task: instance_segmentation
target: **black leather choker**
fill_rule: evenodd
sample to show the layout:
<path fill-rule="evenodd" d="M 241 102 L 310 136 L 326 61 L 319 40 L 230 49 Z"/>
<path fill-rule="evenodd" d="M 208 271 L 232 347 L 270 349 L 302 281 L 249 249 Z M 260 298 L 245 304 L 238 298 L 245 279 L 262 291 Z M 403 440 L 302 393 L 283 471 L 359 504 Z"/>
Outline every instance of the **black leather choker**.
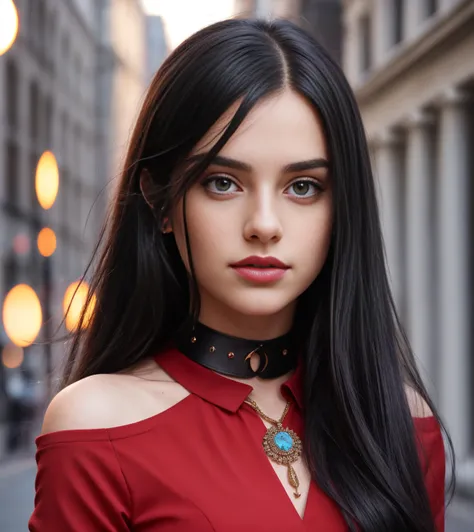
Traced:
<path fill-rule="evenodd" d="M 290 333 L 274 339 L 262 341 L 241 339 L 218 332 L 198 322 L 193 328 L 181 332 L 176 339 L 177 348 L 189 358 L 201 365 L 224 375 L 240 378 L 251 378 L 257 376 L 263 379 L 272 379 L 282 376 L 294 369 L 297 364 L 297 351 L 295 346 L 294 335 Z M 259 367 L 256 372 L 251 367 L 250 360 L 255 353 L 260 359 Z"/>

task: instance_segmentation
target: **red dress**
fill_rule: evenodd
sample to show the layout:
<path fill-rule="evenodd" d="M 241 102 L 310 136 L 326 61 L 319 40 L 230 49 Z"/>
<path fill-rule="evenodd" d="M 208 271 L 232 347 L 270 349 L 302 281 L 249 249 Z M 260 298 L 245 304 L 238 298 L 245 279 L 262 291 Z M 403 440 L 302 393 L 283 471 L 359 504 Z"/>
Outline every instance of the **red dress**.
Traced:
<path fill-rule="evenodd" d="M 37 472 L 35 506 L 28 528 L 34 532 L 121 532 L 125 531 L 196 532 L 241 532 L 245 530 L 258 530 L 262 532 L 302 532 L 306 531 L 345 532 L 347 528 L 336 505 L 311 482 L 304 518 L 300 518 L 264 452 L 262 442 L 266 429 L 257 413 L 244 401 L 252 389 L 248 385 L 228 379 L 193 362 L 174 348 L 157 355 L 156 360 L 168 374 L 189 391 L 190 395 L 167 410 L 150 418 L 128 425 L 106 429 L 75 430 L 59 431 L 37 437 Z M 415 426 L 426 456 L 424 467 L 426 481 L 438 531 L 444 531 L 444 484 L 445 462 L 443 442 L 437 422 L 432 418 L 415 418 Z M 300 377 L 297 370 L 282 387 L 282 395 L 293 400 L 285 421 L 288 427 L 301 434 L 302 425 Z"/>

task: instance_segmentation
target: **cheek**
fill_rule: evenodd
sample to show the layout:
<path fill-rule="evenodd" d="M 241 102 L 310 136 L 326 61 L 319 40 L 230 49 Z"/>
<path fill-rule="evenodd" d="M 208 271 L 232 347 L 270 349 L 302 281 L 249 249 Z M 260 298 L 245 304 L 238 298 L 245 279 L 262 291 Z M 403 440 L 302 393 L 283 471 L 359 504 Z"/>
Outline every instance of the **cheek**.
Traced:
<path fill-rule="evenodd" d="M 232 223 L 232 219 L 221 212 L 216 212 L 216 209 L 209 208 L 200 210 L 195 216 L 191 217 L 188 223 L 191 245 L 192 254 L 197 278 L 201 281 L 214 275 L 222 272 L 222 268 L 230 258 L 229 254 L 232 255 L 232 248 L 236 246 L 238 242 L 237 235 L 235 233 L 235 223 Z"/>
<path fill-rule="evenodd" d="M 315 278 L 319 273 L 327 257 L 332 237 L 332 208 L 328 204 L 325 208 L 316 213 L 307 224 L 305 229 L 301 232 L 299 251 L 302 260 L 301 265 L 309 275 Z M 309 232 L 307 227 L 312 227 L 315 229 Z"/>

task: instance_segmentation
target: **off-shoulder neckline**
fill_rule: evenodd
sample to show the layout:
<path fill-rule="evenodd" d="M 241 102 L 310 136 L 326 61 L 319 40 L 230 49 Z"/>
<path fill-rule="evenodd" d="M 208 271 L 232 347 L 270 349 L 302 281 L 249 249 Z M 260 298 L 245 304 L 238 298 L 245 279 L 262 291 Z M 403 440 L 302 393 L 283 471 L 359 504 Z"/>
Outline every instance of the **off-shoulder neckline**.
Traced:
<path fill-rule="evenodd" d="M 173 413 L 187 401 L 191 400 L 196 397 L 191 394 L 171 407 L 164 411 L 139 421 L 123 425 L 105 428 L 81 429 L 70 429 L 51 432 L 39 435 L 35 440 L 38 450 L 50 445 L 72 443 L 110 441 L 115 441 L 141 435 L 154 429 L 160 420 L 164 420 L 165 416 Z M 434 432 L 439 430 L 439 425 L 437 419 L 433 416 L 427 417 L 416 417 L 412 418 L 416 430 L 422 433 L 427 433 Z"/>
<path fill-rule="evenodd" d="M 153 358 L 169 375 L 191 393 L 165 410 L 146 418 L 122 425 L 101 428 L 79 429 L 69 429 L 51 432 L 40 435 L 34 440 L 38 449 L 54 444 L 78 442 L 90 442 L 97 441 L 118 440 L 139 435 L 152 430 L 159 421 L 176 412 L 190 401 L 200 399 L 234 413 L 241 407 L 252 388 L 246 384 L 229 379 L 195 363 L 173 347 L 168 348 L 156 354 Z M 293 399 L 300 408 L 302 404 L 301 381 L 301 375 L 298 368 L 282 386 L 282 394 Z M 412 418 L 416 429 L 421 432 L 431 432 L 439 428 L 438 420 L 433 416 Z"/>

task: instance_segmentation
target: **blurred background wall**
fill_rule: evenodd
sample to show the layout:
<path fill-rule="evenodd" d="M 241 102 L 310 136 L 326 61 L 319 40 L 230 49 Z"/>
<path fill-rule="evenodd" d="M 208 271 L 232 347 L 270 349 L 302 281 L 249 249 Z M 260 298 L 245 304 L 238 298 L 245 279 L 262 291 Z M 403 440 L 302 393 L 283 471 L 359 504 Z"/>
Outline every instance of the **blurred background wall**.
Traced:
<path fill-rule="evenodd" d="M 474 0 L 199 0 L 14 0 L 20 17 L 20 32 L 12 48 L 0 56 L 0 301 L 4 301 L 12 287 L 24 282 L 35 290 L 44 313 L 36 342 L 50 335 L 62 320 L 64 296 L 69 286 L 80 277 L 90 256 L 123 160 L 130 132 L 148 83 L 169 51 L 194 30 L 229 15 L 291 18 L 318 38 L 345 71 L 357 97 L 367 133 L 378 190 L 388 263 L 395 299 L 426 383 L 449 428 L 457 452 L 459 487 L 448 519 L 448 532 L 474 532 L 474 366 L 472 348 L 473 287 L 471 283 L 473 262 L 474 102 Z M 41 409 L 49 389 L 48 370 L 59 366 L 64 356 L 64 345 L 14 347 L 1 321 L 0 332 L 0 530 L 16 531 L 31 510 L 34 466 L 15 466 L 31 454 L 32 433 L 26 434 L 26 446 L 17 433 L 12 444 L 9 426 L 12 398 L 20 397 Z M 49 210 L 39 204 L 34 182 L 39 159 L 48 149 L 55 155 L 60 175 L 57 199 Z M 43 227 L 54 229 L 57 247 L 50 257 L 41 256 L 37 244 L 38 234 Z"/>
<path fill-rule="evenodd" d="M 43 303 L 48 292 L 49 309 L 43 309 L 43 318 L 50 317 L 50 326 L 41 330 L 37 341 L 44 339 L 44 331 L 53 332 L 62 320 L 64 295 L 69 284 L 78 279 L 86 267 L 101 226 L 109 197 L 117 178 L 133 122 L 151 75 L 167 53 L 163 27 L 158 16 L 148 21 L 139 2 L 134 0 L 15 0 L 20 22 L 20 31 L 14 46 L 0 58 L 0 291 L 2 299 L 14 285 L 25 283 L 32 287 Z M 2 326 L 0 333 L 1 347 L 7 346 L 0 369 L 0 394 L 5 392 L 9 376 L 30 368 L 41 386 L 47 384 L 46 371 L 63 357 L 63 345 L 57 344 L 50 349 L 37 346 L 25 347 L 22 353 L 8 349 L 9 340 Z M 59 192 L 54 204 L 48 211 L 40 207 L 35 189 L 35 175 L 40 157 L 47 149 L 55 154 L 59 170 Z M 38 233 L 44 227 L 52 228 L 56 236 L 56 249 L 50 258 L 42 257 L 37 246 Z M 0 454 L 5 445 L 2 429 L 5 416 L 5 401 L 0 401 Z"/>
<path fill-rule="evenodd" d="M 49 314 L 55 316 L 51 329 L 57 325 L 62 313 L 62 297 L 68 284 L 80 275 L 99 228 L 102 209 L 96 209 L 86 225 L 89 209 L 105 184 L 109 165 L 111 137 L 109 99 L 104 92 L 112 83 L 114 55 L 107 37 L 109 33 L 104 13 L 107 8 L 104 2 L 23 0 L 16 3 L 20 20 L 20 32 L 14 46 L 0 60 L 0 167 L 2 171 L 0 185 L 0 255 L 1 259 L 0 282 L 2 297 L 18 283 L 28 283 L 43 301 L 49 294 Z M 8 349 L 3 357 L 3 380 L 6 387 L 10 378 L 27 368 L 32 370 L 37 380 L 44 384 L 49 356 L 62 357 L 61 345 L 55 345 L 50 353 L 37 346 L 26 347 L 14 357 Z M 60 192 L 54 205 L 47 211 L 41 208 L 35 192 L 35 175 L 40 156 L 48 149 L 55 154 L 59 168 Z M 39 231 L 46 226 L 54 230 L 58 247 L 50 258 L 41 257 L 36 244 Z M 8 340 L 2 330 L 2 343 L 8 346 Z M 44 326 L 37 340 L 44 340 Z"/>
<path fill-rule="evenodd" d="M 65 350 L 62 342 L 47 347 L 40 343 L 55 332 L 63 317 L 63 303 L 67 289 L 82 275 L 97 239 L 111 193 L 117 180 L 130 132 L 148 83 L 168 51 L 161 17 L 149 18 L 138 0 L 14 0 L 20 22 L 18 35 L 11 49 L 0 55 L 0 300 L 3 304 L 14 285 L 25 284 L 33 289 L 41 303 L 42 313 L 41 327 L 34 346 L 16 347 L 6 333 L 5 320 L 0 321 L 0 528 L 4 532 L 23 530 L 32 507 L 34 468 L 32 464 L 23 476 L 22 460 L 31 456 L 33 439 L 37 432 L 45 401 L 56 383 L 48 377 L 49 371 L 61 365 Z M 35 182 L 40 157 L 47 151 L 53 152 L 59 171 L 59 187 L 55 203 L 47 210 L 39 203 Z M 42 256 L 38 247 L 38 235 L 45 226 L 55 232 L 55 250 L 49 257 Z M 5 27 L 6 0 L 0 0 L 0 48 Z M 28 322 L 30 315 L 20 313 L 20 321 Z M 63 325 L 58 334 L 66 333 Z"/>
<path fill-rule="evenodd" d="M 473 268 L 474 113 L 474 2 L 470 0 L 438 0 L 392 1 L 354 0 L 344 2 L 342 23 L 344 28 L 343 65 L 356 94 L 366 129 L 377 179 L 386 249 L 395 299 L 424 379 L 446 423 L 455 447 L 458 463 L 458 501 L 467 503 L 457 508 L 468 508 L 466 520 L 474 531 L 474 385 L 472 272 Z"/>
<path fill-rule="evenodd" d="M 344 47 L 344 66 L 359 102 L 369 141 L 378 180 L 382 219 L 388 259 L 395 298 L 425 380 L 449 428 L 458 456 L 460 490 L 474 487 L 474 444 L 473 401 L 474 368 L 472 352 L 472 241 L 474 109 L 474 2 L 470 0 L 440 0 L 375 2 L 365 1 L 346 2 L 343 17 L 346 39 Z"/>

